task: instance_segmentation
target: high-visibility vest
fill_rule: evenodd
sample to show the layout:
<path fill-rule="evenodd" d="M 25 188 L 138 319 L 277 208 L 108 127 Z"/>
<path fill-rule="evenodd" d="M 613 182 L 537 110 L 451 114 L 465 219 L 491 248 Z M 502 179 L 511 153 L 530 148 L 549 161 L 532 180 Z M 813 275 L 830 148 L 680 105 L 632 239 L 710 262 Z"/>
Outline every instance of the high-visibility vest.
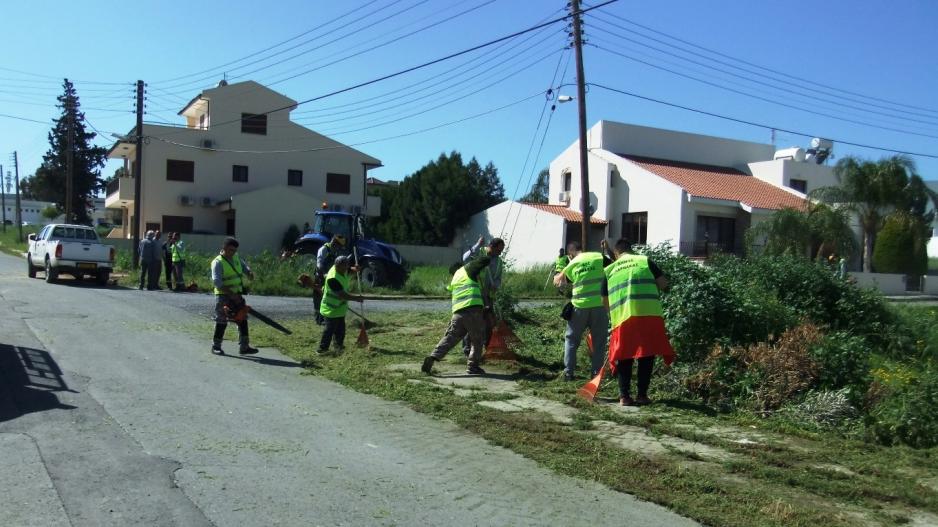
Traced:
<path fill-rule="evenodd" d="M 472 306 L 483 306 L 483 302 L 481 288 L 479 282 L 471 279 L 466 272 L 465 267 L 461 267 L 454 275 L 447 289 L 451 291 L 452 299 L 452 311 L 453 313 Z"/>
<path fill-rule="evenodd" d="M 186 254 L 185 243 L 180 240 L 175 242 L 171 246 L 171 251 L 172 261 L 173 263 L 184 261 Z"/>
<path fill-rule="evenodd" d="M 570 260 L 568 256 L 564 255 L 565 256 L 559 256 L 555 261 L 554 265 L 554 269 L 555 273 L 562 273 L 564 268 L 569 264 Z"/>
<path fill-rule="evenodd" d="M 334 264 L 324 278 L 326 283 L 323 289 L 323 297 L 320 306 L 320 314 L 326 318 L 344 318 L 347 312 L 348 306 L 347 300 L 340 298 L 337 294 L 328 284 L 329 279 L 336 279 L 341 286 L 342 290 L 347 293 L 349 288 L 349 275 L 338 273 Z"/>
<path fill-rule="evenodd" d="M 608 283 L 608 296 L 610 308 L 610 321 L 613 328 L 617 327 L 633 316 L 651 316 L 662 317 L 662 307 L 658 288 L 654 276 L 651 271 L 646 256 L 625 254 L 605 269 Z"/>
<path fill-rule="evenodd" d="M 561 272 L 572 282 L 572 303 L 575 308 L 591 308 L 603 306 L 601 293 L 602 283 L 605 278 L 603 271 L 603 258 L 601 254 L 596 252 L 584 252 L 576 256 Z"/>
<path fill-rule="evenodd" d="M 212 267 L 217 262 L 221 262 L 222 268 L 223 287 L 229 287 L 232 293 L 239 294 L 243 291 L 243 282 L 242 278 L 243 274 L 240 257 L 235 256 L 233 262 L 229 262 L 224 256 L 218 255 L 213 261 Z M 219 288 L 214 287 L 214 295 L 220 295 L 224 294 Z"/>

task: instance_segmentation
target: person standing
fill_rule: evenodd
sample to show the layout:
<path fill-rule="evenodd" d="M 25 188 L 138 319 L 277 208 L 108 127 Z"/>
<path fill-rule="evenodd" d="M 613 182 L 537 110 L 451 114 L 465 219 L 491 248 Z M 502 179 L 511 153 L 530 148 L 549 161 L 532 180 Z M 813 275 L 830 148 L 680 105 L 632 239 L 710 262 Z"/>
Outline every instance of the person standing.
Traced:
<path fill-rule="evenodd" d="M 425 374 L 430 375 L 434 363 L 442 359 L 468 333 L 471 348 L 467 363 L 467 373 L 471 375 L 482 375 L 486 372 L 479 366 L 482 356 L 483 339 L 485 328 L 482 293 L 479 277 L 483 270 L 491 263 L 492 247 L 487 246 L 479 256 L 458 269 L 454 275 L 448 288 L 451 293 L 452 317 L 446 332 L 431 354 L 424 359 L 421 369 Z"/>
<path fill-rule="evenodd" d="M 185 261 L 187 254 L 185 242 L 181 238 L 180 233 L 176 232 L 174 235 L 173 242 L 171 246 L 171 251 L 175 286 L 173 291 L 182 291 L 185 289 L 184 274 Z"/>
<path fill-rule="evenodd" d="M 591 360 L 591 375 L 596 375 L 602 367 L 605 357 L 608 332 L 609 316 L 601 298 L 606 295 L 607 285 L 603 271 L 603 255 L 597 252 L 583 252 L 578 242 L 573 242 L 568 245 L 568 254 L 571 259 L 569 263 L 554 279 L 555 286 L 561 287 L 568 282 L 572 285 L 572 312 L 568 321 L 565 335 L 564 364 L 564 380 L 571 381 L 575 379 L 576 355 L 584 330 L 589 330 L 593 345 Z"/>
<path fill-rule="evenodd" d="M 630 241 L 621 239 L 616 242 L 614 249 L 616 260 L 605 269 L 608 285 L 608 296 L 603 299 L 609 310 L 612 326 L 609 360 L 611 370 L 618 379 L 620 402 L 622 406 L 645 405 L 652 403 L 647 395 L 656 356 L 661 355 L 668 366 L 673 362 L 675 355 L 665 330 L 660 292 L 668 287 L 668 281 L 656 264 L 645 256 L 632 254 Z M 633 400 L 630 389 L 633 364 L 637 360 L 637 397 Z"/>
<path fill-rule="evenodd" d="M 153 275 L 152 282 L 154 285 L 154 289 L 158 290 L 163 289 L 159 286 L 162 267 L 162 249 L 163 243 L 161 239 L 162 235 L 161 231 L 158 228 L 154 233 L 154 239 L 152 257 L 150 267 L 150 271 Z"/>
<path fill-rule="evenodd" d="M 212 262 L 211 271 L 215 297 L 215 328 L 213 338 L 212 353 L 223 355 L 222 343 L 229 319 L 233 320 L 237 324 L 239 335 L 239 354 L 244 355 L 256 354 L 258 350 L 250 346 L 248 325 L 246 317 L 238 315 L 238 311 L 245 304 L 242 294 L 244 290 L 243 276 L 254 279 L 254 273 L 248 265 L 237 253 L 239 242 L 234 238 L 225 238 L 222 249 L 219 254 Z"/>
<path fill-rule="evenodd" d="M 140 271 L 139 284 L 138 289 L 143 290 L 145 286 L 149 290 L 153 290 L 153 285 L 150 267 L 154 250 L 154 230 L 146 231 L 144 239 L 139 241 L 138 250 L 139 258 L 138 263 Z"/>
<path fill-rule="evenodd" d="M 496 323 L 494 309 L 494 301 L 496 292 L 501 286 L 503 271 L 503 265 L 500 256 L 504 249 L 506 243 L 500 238 L 493 238 L 488 245 L 491 260 L 488 266 L 483 269 L 479 276 L 479 280 L 482 292 L 483 304 L 483 315 L 485 326 L 483 337 L 483 346 L 487 345 Z M 474 258 L 481 255 L 485 237 L 480 236 L 479 241 L 463 254 L 463 264 L 468 263 Z M 470 338 L 467 333 L 462 342 L 464 356 L 468 358 L 471 350 Z"/>
<path fill-rule="evenodd" d="M 345 248 L 345 236 L 336 234 L 318 250 L 316 260 L 316 266 L 313 284 L 313 293 L 315 313 L 315 317 L 317 325 L 321 325 L 325 322 L 320 312 L 321 308 L 321 302 L 324 295 L 325 277 L 333 266 L 337 257 L 347 255 Z"/>
<path fill-rule="evenodd" d="M 324 293 L 321 301 L 320 314 L 324 318 L 325 328 L 322 335 L 318 352 L 323 353 L 328 352 L 330 344 L 335 343 L 336 350 L 341 352 L 344 348 L 344 341 L 346 330 L 345 318 L 348 308 L 348 301 L 354 301 L 363 302 L 363 297 L 349 295 L 349 275 L 350 261 L 349 257 L 343 255 L 336 258 L 334 264 L 325 276 Z"/>
<path fill-rule="evenodd" d="M 161 244 L 162 256 L 165 274 L 166 286 L 168 290 L 173 290 L 173 272 L 172 259 L 171 246 L 175 237 L 175 232 L 168 232 L 166 242 Z"/>

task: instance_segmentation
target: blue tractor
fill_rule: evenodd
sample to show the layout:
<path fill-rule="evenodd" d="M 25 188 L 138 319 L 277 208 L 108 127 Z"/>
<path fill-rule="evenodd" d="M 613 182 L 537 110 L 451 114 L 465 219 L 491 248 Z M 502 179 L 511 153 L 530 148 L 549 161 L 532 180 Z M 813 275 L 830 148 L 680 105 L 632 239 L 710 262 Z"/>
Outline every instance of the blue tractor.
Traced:
<path fill-rule="evenodd" d="M 335 235 L 343 235 L 348 242 L 348 251 L 350 256 L 357 256 L 362 281 L 369 286 L 388 286 L 400 289 L 408 277 L 400 253 L 391 245 L 372 239 L 365 239 L 362 219 L 360 215 L 341 212 L 321 210 L 316 212 L 312 232 L 303 234 L 295 243 L 294 249 L 297 254 L 310 254 L 315 256 L 321 246 Z"/>

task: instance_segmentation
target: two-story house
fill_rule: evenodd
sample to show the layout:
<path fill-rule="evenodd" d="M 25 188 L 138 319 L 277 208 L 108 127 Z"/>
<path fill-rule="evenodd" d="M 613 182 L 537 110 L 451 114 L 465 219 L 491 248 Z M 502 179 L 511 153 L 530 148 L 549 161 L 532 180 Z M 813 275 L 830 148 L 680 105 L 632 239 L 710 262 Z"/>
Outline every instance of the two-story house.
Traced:
<path fill-rule="evenodd" d="M 816 163 L 799 148 L 776 151 L 775 146 L 600 120 L 588 131 L 589 205 L 592 211 L 590 240 L 594 250 L 603 237 L 613 241 L 621 237 L 652 245 L 667 241 L 678 251 L 691 256 L 703 256 L 716 252 L 740 252 L 743 248 L 745 230 L 782 208 L 803 208 L 808 191 L 837 183 L 831 167 Z M 508 238 L 508 255 L 520 266 L 550 262 L 567 242 L 580 239 L 582 186 L 580 182 L 579 144 L 576 140 L 550 163 L 549 203 L 545 205 L 505 202 L 473 216 L 464 236 L 467 240 L 482 234 Z"/>
<path fill-rule="evenodd" d="M 134 214 L 141 214 L 140 230 L 158 229 L 186 233 L 230 235 L 237 236 L 246 252 L 278 249 L 285 230 L 292 224 L 299 226 L 312 221 L 314 211 L 326 203 L 329 209 L 374 214 L 380 213 L 380 198 L 366 196 L 366 182 L 369 169 L 382 166 L 379 160 L 290 121 L 290 114 L 297 102 L 253 81 L 229 84 L 223 81 L 217 87 L 200 92 L 178 114 L 186 119 L 185 127 L 145 123 L 142 130 L 143 140 L 140 198 L 135 201 L 133 177 L 117 178 L 107 189 L 106 208 L 122 210 L 124 228 L 115 235 L 130 238 Z M 134 173 L 136 130 L 132 131 L 110 149 L 108 156 L 113 159 L 124 159 L 129 175 Z"/>

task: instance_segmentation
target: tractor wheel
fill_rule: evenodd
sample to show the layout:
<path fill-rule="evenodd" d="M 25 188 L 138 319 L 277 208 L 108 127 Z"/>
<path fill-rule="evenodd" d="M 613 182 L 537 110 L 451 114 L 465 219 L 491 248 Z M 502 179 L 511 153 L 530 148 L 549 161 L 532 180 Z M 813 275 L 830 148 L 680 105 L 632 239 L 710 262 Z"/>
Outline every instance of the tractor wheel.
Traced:
<path fill-rule="evenodd" d="M 386 272 L 383 263 L 375 260 L 369 260 L 365 265 L 361 272 L 361 279 L 364 284 L 370 287 L 375 287 L 380 286 L 386 283 Z"/>

